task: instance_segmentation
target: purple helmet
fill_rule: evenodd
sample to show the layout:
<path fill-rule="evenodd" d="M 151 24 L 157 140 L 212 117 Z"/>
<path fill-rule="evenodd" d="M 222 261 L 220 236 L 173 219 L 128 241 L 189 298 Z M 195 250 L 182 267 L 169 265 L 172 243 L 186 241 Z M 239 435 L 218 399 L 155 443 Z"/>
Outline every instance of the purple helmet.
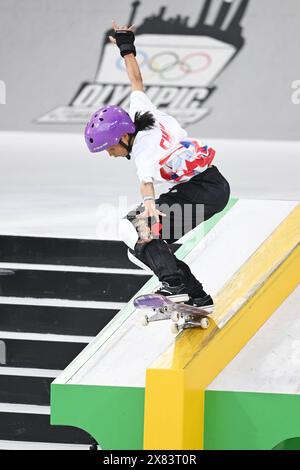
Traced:
<path fill-rule="evenodd" d="M 122 136 L 127 133 L 131 134 L 135 133 L 136 129 L 135 125 L 127 112 L 119 106 L 108 105 L 100 108 L 91 117 L 85 128 L 85 139 L 88 147 L 91 152 L 99 152 L 106 149 L 111 146 L 118 144 Z"/>

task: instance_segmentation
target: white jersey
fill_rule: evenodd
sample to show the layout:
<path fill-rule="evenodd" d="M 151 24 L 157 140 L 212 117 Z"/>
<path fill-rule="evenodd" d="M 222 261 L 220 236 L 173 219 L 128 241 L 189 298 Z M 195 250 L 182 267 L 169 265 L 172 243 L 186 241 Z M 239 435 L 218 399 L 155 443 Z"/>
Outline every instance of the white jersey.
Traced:
<path fill-rule="evenodd" d="M 168 181 L 171 185 L 187 181 L 194 176 L 206 170 L 208 166 L 214 158 L 215 152 L 213 149 L 202 145 L 199 140 L 188 138 L 187 133 L 180 125 L 176 119 L 155 107 L 155 106 L 143 91 L 132 91 L 130 98 L 130 107 L 129 111 L 130 117 L 134 120 L 135 113 L 148 111 L 152 113 L 156 121 L 154 129 L 138 132 L 132 148 L 131 155 L 136 165 L 139 179 L 144 182 L 164 182 Z"/>

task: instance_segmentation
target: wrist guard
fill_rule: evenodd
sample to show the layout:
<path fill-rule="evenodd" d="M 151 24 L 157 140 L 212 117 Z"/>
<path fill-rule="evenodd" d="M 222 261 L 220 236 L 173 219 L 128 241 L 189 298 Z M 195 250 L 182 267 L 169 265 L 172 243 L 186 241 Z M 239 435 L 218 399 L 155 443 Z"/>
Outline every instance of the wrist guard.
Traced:
<path fill-rule="evenodd" d="M 135 36 L 133 32 L 132 31 L 122 30 L 117 30 L 116 29 L 115 34 L 116 43 L 120 51 L 121 56 L 123 57 L 128 54 L 133 53 L 136 57 L 136 50 L 134 44 Z"/>

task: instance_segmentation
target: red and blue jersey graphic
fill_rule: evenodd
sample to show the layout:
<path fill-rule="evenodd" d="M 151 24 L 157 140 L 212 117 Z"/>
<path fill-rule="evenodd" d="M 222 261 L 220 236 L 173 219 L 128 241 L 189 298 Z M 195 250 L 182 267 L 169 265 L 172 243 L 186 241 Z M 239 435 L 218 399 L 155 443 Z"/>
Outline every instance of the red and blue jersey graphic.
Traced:
<path fill-rule="evenodd" d="M 169 181 L 173 181 L 177 183 L 182 182 L 186 182 L 194 176 L 206 170 L 211 163 L 215 155 L 215 150 L 207 145 L 202 145 L 197 139 L 186 138 L 178 143 L 178 145 L 174 148 L 165 156 L 161 159 L 159 163 L 161 167 L 160 172 L 162 178 Z M 165 146 L 165 138 L 163 142 Z"/>

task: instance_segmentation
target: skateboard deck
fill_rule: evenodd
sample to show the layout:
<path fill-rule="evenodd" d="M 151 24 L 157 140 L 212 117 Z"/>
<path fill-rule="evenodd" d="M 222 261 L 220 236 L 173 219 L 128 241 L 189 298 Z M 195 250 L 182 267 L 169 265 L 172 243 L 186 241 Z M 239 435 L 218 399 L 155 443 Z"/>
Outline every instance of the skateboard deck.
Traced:
<path fill-rule="evenodd" d="M 171 329 L 174 334 L 176 334 L 184 329 L 191 328 L 197 328 L 207 329 L 209 326 L 209 321 L 208 316 L 210 312 L 198 307 L 191 306 L 180 302 L 175 302 L 164 296 L 159 294 L 145 294 L 147 295 L 142 295 L 134 299 L 134 305 L 137 309 L 154 311 L 154 314 L 150 316 L 146 314 L 142 317 L 141 321 L 144 326 L 146 326 L 151 322 L 172 319 L 172 325 Z"/>

